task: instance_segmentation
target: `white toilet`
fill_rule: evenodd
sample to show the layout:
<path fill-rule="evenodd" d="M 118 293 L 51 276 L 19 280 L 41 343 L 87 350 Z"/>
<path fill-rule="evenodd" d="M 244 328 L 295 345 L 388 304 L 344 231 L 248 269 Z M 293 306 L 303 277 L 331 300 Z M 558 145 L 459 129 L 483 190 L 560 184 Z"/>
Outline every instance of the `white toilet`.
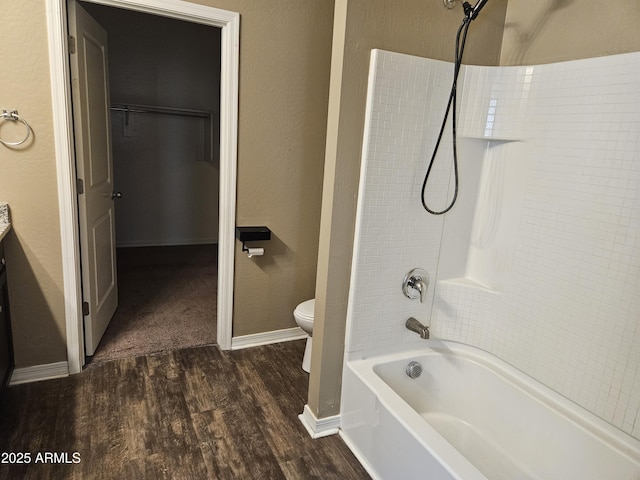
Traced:
<path fill-rule="evenodd" d="M 308 373 L 310 372 L 311 353 L 312 345 L 312 337 L 314 318 L 315 299 L 310 299 L 298 305 L 295 309 L 293 314 L 297 325 L 309 335 L 307 340 L 302 365 L 303 370 Z"/>

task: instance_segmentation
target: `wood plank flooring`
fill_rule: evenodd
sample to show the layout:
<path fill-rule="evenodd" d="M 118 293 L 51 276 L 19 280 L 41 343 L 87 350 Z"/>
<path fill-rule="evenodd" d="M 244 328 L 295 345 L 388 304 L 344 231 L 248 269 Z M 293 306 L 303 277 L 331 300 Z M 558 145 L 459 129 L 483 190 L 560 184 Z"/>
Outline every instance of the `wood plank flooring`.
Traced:
<path fill-rule="evenodd" d="M 366 479 L 370 478 L 340 438 L 333 436 L 312 440 L 297 417 L 306 402 L 308 377 L 299 367 L 305 341 L 296 341 L 224 353 L 214 346 L 197 347 L 91 365 L 81 374 L 67 378 L 11 387 L 0 395 L 0 452 L 30 452 L 31 464 L 0 464 L 0 479 L 322 479 Z M 58 454 L 57 460 L 70 463 L 35 463 L 39 452 L 43 458 L 45 451 Z M 73 463 L 75 451 L 80 463 Z"/>

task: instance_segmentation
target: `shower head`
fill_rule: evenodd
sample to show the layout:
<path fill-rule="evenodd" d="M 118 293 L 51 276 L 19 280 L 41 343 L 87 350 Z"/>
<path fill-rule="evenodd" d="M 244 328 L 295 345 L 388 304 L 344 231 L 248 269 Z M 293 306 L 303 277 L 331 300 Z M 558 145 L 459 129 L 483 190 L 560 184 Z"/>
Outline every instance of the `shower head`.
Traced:
<path fill-rule="evenodd" d="M 463 4 L 464 12 L 469 21 L 474 20 L 478 15 L 480 11 L 485 5 L 489 0 L 479 0 L 473 8 L 466 0 Z"/>

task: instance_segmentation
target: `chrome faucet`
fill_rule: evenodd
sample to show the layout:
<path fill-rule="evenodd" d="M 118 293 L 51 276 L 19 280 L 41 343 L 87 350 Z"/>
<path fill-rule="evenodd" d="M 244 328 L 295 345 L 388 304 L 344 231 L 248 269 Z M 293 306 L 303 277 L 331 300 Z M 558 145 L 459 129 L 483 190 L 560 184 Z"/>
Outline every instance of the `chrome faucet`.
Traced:
<path fill-rule="evenodd" d="M 410 330 L 419 334 L 422 339 L 429 339 L 430 337 L 429 327 L 424 325 L 416 319 L 412 317 L 407 319 L 405 324 L 406 328 Z"/>
<path fill-rule="evenodd" d="M 429 281 L 428 273 L 424 269 L 418 268 L 414 268 L 406 274 L 403 280 L 403 288 L 402 288 L 404 295 L 411 299 L 420 298 L 420 303 L 425 303 Z"/>

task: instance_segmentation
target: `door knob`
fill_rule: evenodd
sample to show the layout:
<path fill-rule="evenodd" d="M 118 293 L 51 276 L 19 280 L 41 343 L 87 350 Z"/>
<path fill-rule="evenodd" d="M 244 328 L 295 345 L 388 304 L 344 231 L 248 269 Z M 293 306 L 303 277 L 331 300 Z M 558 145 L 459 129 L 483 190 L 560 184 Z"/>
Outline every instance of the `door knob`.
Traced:
<path fill-rule="evenodd" d="M 112 192 L 111 197 L 113 199 L 119 199 L 123 196 L 121 192 Z"/>

